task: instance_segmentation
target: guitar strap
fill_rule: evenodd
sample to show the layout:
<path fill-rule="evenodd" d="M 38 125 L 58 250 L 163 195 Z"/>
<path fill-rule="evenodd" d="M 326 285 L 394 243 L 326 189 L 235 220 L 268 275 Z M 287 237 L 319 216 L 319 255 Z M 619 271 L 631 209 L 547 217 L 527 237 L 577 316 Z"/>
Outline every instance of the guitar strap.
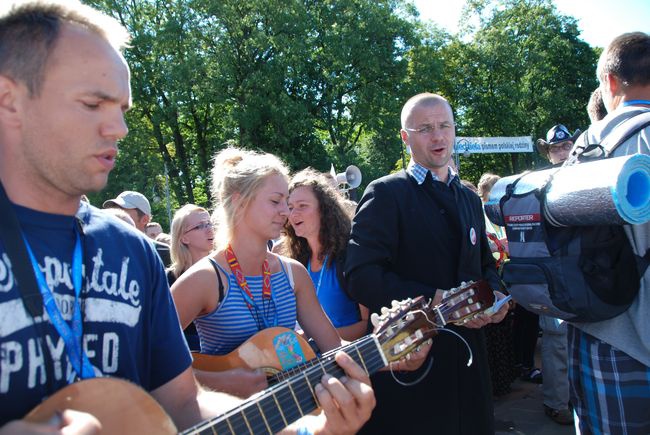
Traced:
<path fill-rule="evenodd" d="M 14 280 L 18 286 L 25 307 L 32 317 L 39 317 L 43 315 L 43 299 L 38 287 L 37 283 L 20 230 L 20 224 L 3 186 L 0 181 L 0 238 L 3 240 L 6 252 L 11 262 Z"/>

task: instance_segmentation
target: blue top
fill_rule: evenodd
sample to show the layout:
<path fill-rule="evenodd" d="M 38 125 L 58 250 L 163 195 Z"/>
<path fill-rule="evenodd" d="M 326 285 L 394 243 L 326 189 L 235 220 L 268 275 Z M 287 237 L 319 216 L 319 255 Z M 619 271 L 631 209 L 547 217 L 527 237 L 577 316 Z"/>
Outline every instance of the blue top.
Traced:
<path fill-rule="evenodd" d="M 228 285 L 224 300 L 220 302 L 215 310 L 194 320 L 200 341 L 201 352 L 206 354 L 223 355 L 231 352 L 260 330 L 259 323 L 255 317 L 255 311 L 251 312 L 247 306 L 243 293 L 236 280 L 234 274 L 226 272 L 220 265 L 219 269 L 228 277 Z M 268 300 L 262 301 L 262 276 L 245 276 L 258 309 L 258 313 L 266 318 L 268 322 L 272 322 L 277 317 L 277 325 L 268 326 L 279 326 L 294 329 L 296 321 L 296 302 L 295 295 L 285 271 L 285 265 L 281 260 L 282 271 L 272 274 L 271 279 L 272 302 Z"/>
<path fill-rule="evenodd" d="M 336 262 L 332 260 L 332 264 L 328 266 L 324 264 L 322 269 L 316 272 L 311 271 L 311 268 L 308 269 L 316 290 L 319 301 L 323 309 L 332 322 L 335 328 L 348 326 L 357 322 L 360 320 L 358 305 L 355 301 L 351 300 L 341 287 L 338 281 L 336 271 Z"/>
<path fill-rule="evenodd" d="M 81 239 L 83 250 L 83 285 L 81 296 L 83 347 L 95 372 L 100 375 L 124 378 L 151 391 L 171 380 L 191 365 L 191 358 L 184 341 L 161 261 L 152 244 L 143 234 L 115 217 L 82 202 L 78 215 L 84 225 Z M 33 318 L 25 309 L 12 272 L 11 263 L 0 240 L 0 404 L 0 426 L 10 420 L 21 418 L 42 400 L 67 384 L 68 373 L 72 370 L 63 341 L 44 311 L 44 317 Z M 75 243 L 75 217 L 44 213 L 18 206 L 14 206 L 20 224 L 64 320 L 70 323 L 73 313 L 74 290 L 71 272 L 72 256 Z"/>

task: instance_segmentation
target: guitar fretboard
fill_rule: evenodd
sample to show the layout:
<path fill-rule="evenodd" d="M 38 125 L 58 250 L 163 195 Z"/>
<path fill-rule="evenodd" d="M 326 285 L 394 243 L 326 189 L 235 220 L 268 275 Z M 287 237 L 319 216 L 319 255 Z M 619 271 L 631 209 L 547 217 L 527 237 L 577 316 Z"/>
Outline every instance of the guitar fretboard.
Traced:
<path fill-rule="evenodd" d="M 218 434 L 274 434 L 295 421 L 315 410 L 318 406 L 314 389 L 325 373 L 338 378 L 344 375 L 343 371 L 334 360 L 334 355 L 328 353 L 328 356 L 313 362 L 311 367 L 304 369 L 293 377 L 270 388 L 249 399 L 242 404 L 223 415 L 202 423 L 187 430 L 182 434 L 201 434 L 205 433 Z M 374 335 L 369 335 L 341 348 L 361 366 L 370 375 L 386 365 L 380 345 Z"/>

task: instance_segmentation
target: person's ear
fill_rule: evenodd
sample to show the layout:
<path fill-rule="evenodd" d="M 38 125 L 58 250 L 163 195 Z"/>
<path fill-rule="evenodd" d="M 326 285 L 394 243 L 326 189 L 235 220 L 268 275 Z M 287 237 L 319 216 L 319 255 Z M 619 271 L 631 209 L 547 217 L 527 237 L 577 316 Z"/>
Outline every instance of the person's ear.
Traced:
<path fill-rule="evenodd" d="M 408 137 L 408 133 L 406 130 L 402 129 L 400 131 L 401 138 L 404 144 L 408 146 L 408 140 L 407 142 Z"/>
<path fill-rule="evenodd" d="M 6 125 L 21 126 L 21 120 L 20 115 L 21 109 L 21 93 L 25 93 L 27 89 L 21 89 L 21 86 L 8 76 L 2 75 L 0 73 L 0 121 Z"/>

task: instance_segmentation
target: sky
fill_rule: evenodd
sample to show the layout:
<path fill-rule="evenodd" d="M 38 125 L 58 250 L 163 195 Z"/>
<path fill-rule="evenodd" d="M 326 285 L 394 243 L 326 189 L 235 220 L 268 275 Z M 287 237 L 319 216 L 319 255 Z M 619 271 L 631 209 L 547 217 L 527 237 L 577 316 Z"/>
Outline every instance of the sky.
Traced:
<path fill-rule="evenodd" d="M 650 34 L 650 0 L 553 0 L 559 12 L 577 19 L 582 39 L 592 46 L 604 47 L 617 35 L 631 31 L 643 31 Z M 420 12 L 420 17 L 422 21 L 432 20 L 452 34 L 456 33 L 458 29 L 458 19 L 466 0 L 412 0 Z"/>

